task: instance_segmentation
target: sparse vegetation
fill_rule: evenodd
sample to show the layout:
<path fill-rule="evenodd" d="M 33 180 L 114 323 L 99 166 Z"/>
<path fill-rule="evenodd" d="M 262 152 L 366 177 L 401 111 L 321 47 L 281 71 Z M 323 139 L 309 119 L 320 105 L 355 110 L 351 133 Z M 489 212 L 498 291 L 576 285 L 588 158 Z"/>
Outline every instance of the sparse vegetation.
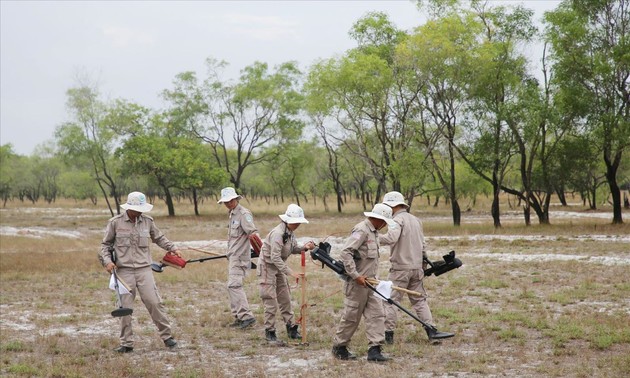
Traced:
<path fill-rule="evenodd" d="M 360 357 L 357 362 L 340 362 L 331 357 L 332 338 L 343 307 L 342 281 L 319 264 L 307 260 L 308 293 L 307 324 L 308 345 L 269 346 L 264 340 L 261 303 L 254 271 L 247 278 L 247 292 L 258 322 L 253 329 L 242 331 L 226 327 L 231 321 L 225 289 L 226 265 L 223 260 L 188 265 L 184 270 L 167 269 L 155 277 L 181 347 L 172 352 L 165 349 L 143 305 L 137 300 L 134 313 L 135 349 L 132 354 L 118 355 L 111 350 L 118 345 L 118 321 L 109 315 L 114 306 L 113 292 L 107 289 L 108 277 L 95 258 L 108 214 L 86 204 L 56 203 L 59 216 L 39 216 L 38 209 L 2 209 L 1 226 L 78 232 L 82 237 L 67 237 L 61 233 L 37 238 L 27 235 L 2 235 L 0 246 L 0 298 L 1 356 L 0 375 L 8 377 L 272 377 L 324 377 L 345 376 L 380 377 L 465 375 L 470 376 L 630 376 L 630 285 L 626 282 L 630 252 L 627 247 L 628 225 L 610 225 L 608 219 L 592 219 L 557 221 L 552 227 L 508 225 L 496 231 L 489 216 L 486 224 L 467 225 L 465 216 L 460 228 L 449 227 L 448 208 L 432 210 L 432 219 L 424 224 L 432 261 L 453 248 L 464 262 L 464 267 L 439 277 L 429 277 L 425 281 L 437 327 L 457 333 L 456 337 L 433 346 L 418 323 L 401 312 L 394 345 L 384 347 L 384 353 L 394 358 L 393 362 L 379 366 L 365 362 L 367 343 L 362 323 L 349 348 Z M 215 242 L 224 240 L 224 209 L 205 204 L 199 217 L 188 215 L 169 218 L 163 205 L 157 203 L 153 215 L 169 238 L 177 242 L 207 241 L 207 248 L 220 251 Z M 349 204 L 343 215 L 333 215 L 308 204 L 304 206 L 310 223 L 299 229 L 299 238 L 341 240 L 362 217 L 360 204 Z M 249 202 L 262 235 L 276 225 L 287 204 L 268 207 L 265 203 Z M 75 218 L 61 216 L 74 205 L 94 210 L 77 223 Z M 501 256 L 545 256 L 549 255 L 578 256 L 569 260 L 505 259 Z M 295 317 L 300 316 L 300 287 L 292 280 Z M 604 265 L 588 256 L 615 257 L 627 262 Z M 380 276 L 385 279 L 389 265 L 386 251 L 381 258 Z M 608 235 L 607 241 L 577 239 L 576 235 Z M 488 236 L 519 236 L 519 242 L 498 241 Z M 300 258 L 291 256 L 288 263 L 300 271 Z M 154 246 L 154 259 L 159 260 L 164 252 Z M 197 251 L 185 250 L 186 258 L 199 257 Z M 278 336 L 287 341 L 285 330 L 279 327 Z M 559 238 L 539 238 L 543 235 L 563 235 Z M 400 303 L 410 309 L 407 298 Z"/>

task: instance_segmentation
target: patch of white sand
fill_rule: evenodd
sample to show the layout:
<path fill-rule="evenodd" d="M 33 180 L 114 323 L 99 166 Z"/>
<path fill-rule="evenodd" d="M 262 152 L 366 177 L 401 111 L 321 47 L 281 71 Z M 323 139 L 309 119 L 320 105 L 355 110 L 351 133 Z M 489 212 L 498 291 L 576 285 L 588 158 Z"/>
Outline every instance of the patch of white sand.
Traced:
<path fill-rule="evenodd" d="M 630 235 L 582 235 L 566 236 L 544 235 L 500 235 L 476 234 L 478 235 L 454 236 L 436 236 L 426 237 L 427 241 L 434 240 L 461 241 L 461 240 L 478 241 L 541 241 L 545 242 L 550 241 L 566 240 L 571 241 L 589 241 L 612 242 L 626 242 L 630 243 Z"/>
<path fill-rule="evenodd" d="M 575 261 L 595 263 L 612 266 L 619 265 L 630 265 L 630 258 L 626 257 L 595 256 L 581 255 L 549 254 L 517 254 L 495 253 L 464 253 L 460 256 L 466 256 L 484 258 L 495 259 L 501 261 L 506 261 L 511 262 L 515 261 L 520 262 L 535 262 L 558 261 Z"/>
<path fill-rule="evenodd" d="M 51 236 L 60 237 L 64 237 L 68 238 L 77 239 L 81 237 L 81 232 L 74 230 L 54 229 L 50 229 L 41 227 L 37 227 L 19 228 L 8 226 L 0 226 L 0 235 L 7 236 L 20 236 L 40 239 Z"/>

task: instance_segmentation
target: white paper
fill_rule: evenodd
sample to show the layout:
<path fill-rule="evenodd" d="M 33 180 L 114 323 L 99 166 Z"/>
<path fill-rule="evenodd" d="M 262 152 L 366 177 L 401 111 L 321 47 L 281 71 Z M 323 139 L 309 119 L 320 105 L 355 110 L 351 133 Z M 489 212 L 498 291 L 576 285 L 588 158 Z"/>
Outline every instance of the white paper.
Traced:
<path fill-rule="evenodd" d="M 127 288 L 122 283 L 119 279 L 118 282 L 119 291 L 121 295 L 126 294 L 131 294 Z M 114 274 L 112 272 L 110 279 L 109 288 L 115 291 L 116 291 L 115 280 Z"/>
<path fill-rule="evenodd" d="M 385 301 L 391 297 L 391 295 L 393 283 L 392 281 L 379 281 L 378 286 L 377 284 L 376 289 L 382 296 L 375 292 L 374 295 L 380 298 Z"/>

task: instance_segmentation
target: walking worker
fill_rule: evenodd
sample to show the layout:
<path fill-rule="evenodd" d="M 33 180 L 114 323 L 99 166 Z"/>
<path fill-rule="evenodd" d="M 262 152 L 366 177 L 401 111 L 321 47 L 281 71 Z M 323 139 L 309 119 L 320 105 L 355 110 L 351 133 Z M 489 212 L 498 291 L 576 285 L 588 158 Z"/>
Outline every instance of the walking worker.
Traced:
<path fill-rule="evenodd" d="M 391 208 L 383 204 L 376 204 L 371 212 L 364 212 L 366 219 L 354 226 L 350 235 L 346 240 L 340 258 L 344 265 L 346 274 L 350 279 L 346 280 L 344 287 L 345 294 L 343 315 L 337 327 L 332 350 L 333 356 L 338 359 L 345 360 L 356 359 L 356 356 L 349 352 L 347 347 L 360 322 L 361 317 L 365 317 L 365 328 L 369 346 L 367 360 L 375 362 L 387 361 L 391 358 L 382 355 L 381 347 L 384 342 L 384 322 L 385 318 L 382 300 L 375 296 L 367 286 L 366 278 L 376 279 L 378 271 L 378 260 L 380 255 L 379 230 L 393 224 Z"/>
<path fill-rule="evenodd" d="M 421 220 L 408 212 L 409 205 L 405 201 L 401 192 L 393 191 L 385 194 L 382 203 L 392 208 L 393 218 L 396 225 L 388 228 L 388 232 L 381 237 L 381 244 L 390 246 L 390 260 L 391 266 L 389 272 L 388 279 L 393 285 L 419 293 L 424 295 L 407 294 L 412 306 L 420 319 L 433 326 L 433 318 L 427 300 L 427 295 L 423 285 L 424 270 L 427 264 L 422 261 L 426 256 L 426 247 Z M 385 325 L 385 339 L 387 344 L 394 344 L 394 334 L 397 318 L 397 309 L 391 303 L 385 303 L 386 318 Z M 436 340 L 453 337 L 452 333 L 442 332 L 425 327 L 429 340 Z M 391 295 L 391 299 L 396 302 L 400 302 L 403 292 L 394 290 Z"/>
<path fill-rule="evenodd" d="M 309 241 L 302 246 L 298 245 L 294 232 L 302 224 L 308 222 L 301 207 L 295 204 L 289 204 L 285 213 L 278 216 L 283 221 L 269 232 L 263 243 L 257 269 L 257 274 L 259 278 L 259 289 L 264 308 L 265 339 L 274 343 L 277 339 L 275 324 L 276 313 L 279 307 L 286 328 L 289 339 L 301 339 L 297 324 L 293 323 L 294 317 L 291 304 L 290 291 L 286 275 L 298 279 L 303 275 L 291 271 L 286 262 L 290 254 L 299 254 L 303 251 L 312 250 L 315 246 L 314 241 Z"/>
<path fill-rule="evenodd" d="M 140 192 L 131 192 L 127 198 L 127 202 L 119 206 L 126 211 L 110 219 L 107 225 L 99 254 L 99 260 L 110 275 L 115 268 L 117 274 L 129 287 L 131 295 L 121 295 L 121 307 L 132 308 L 136 295 L 139 294 L 154 323 L 158 327 L 159 334 L 166 347 L 173 349 L 177 344 L 171 333 L 171 327 L 153 276 L 151 267 L 152 259 L 149 247 L 151 241 L 170 253 L 181 257 L 180 253 L 172 242 L 164 236 L 151 217 L 144 214 L 152 209 L 153 205 L 147 203 L 145 195 Z M 133 352 L 133 336 L 131 315 L 121 317 L 120 334 L 120 346 L 114 350 L 120 353 Z"/>
<path fill-rule="evenodd" d="M 221 197 L 217 203 L 223 203 L 229 212 L 228 239 L 227 247 L 228 269 L 228 279 L 227 286 L 231 313 L 235 320 L 229 326 L 244 329 L 253 325 L 256 321 L 249 305 L 243 285 L 244 280 L 251 265 L 250 236 L 259 232 L 254 223 L 253 216 L 250 210 L 242 206 L 239 201 L 242 197 L 231 187 L 226 187 L 221 190 Z"/>

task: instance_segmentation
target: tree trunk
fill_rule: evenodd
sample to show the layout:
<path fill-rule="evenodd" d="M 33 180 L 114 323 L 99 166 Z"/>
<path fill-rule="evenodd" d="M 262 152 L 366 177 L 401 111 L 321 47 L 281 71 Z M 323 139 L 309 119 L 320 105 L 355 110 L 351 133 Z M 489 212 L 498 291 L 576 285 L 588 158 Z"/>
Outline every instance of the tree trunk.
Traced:
<path fill-rule="evenodd" d="M 461 210 L 457 200 L 453 199 L 451 201 L 452 213 L 454 226 L 460 226 L 461 222 Z"/>
<path fill-rule="evenodd" d="M 167 205 L 168 211 L 168 215 L 169 217 L 173 217 L 175 216 L 175 212 L 174 207 L 172 196 L 169 189 L 166 185 L 161 185 L 165 193 L 165 201 Z"/>
<path fill-rule="evenodd" d="M 499 200 L 500 188 L 496 179 L 493 183 L 493 199 L 491 208 L 491 212 L 493 219 L 495 229 L 501 227 L 500 214 L 500 204 Z"/>
<path fill-rule="evenodd" d="M 114 214 L 114 213 L 107 194 L 100 180 L 97 180 L 97 183 L 104 197 L 111 215 L 113 218 Z M 119 210 L 118 213 L 119 215 Z"/>
<path fill-rule="evenodd" d="M 562 188 L 558 188 L 556 191 L 556 193 L 561 204 L 564 207 L 568 206 L 568 205 L 564 191 L 564 189 Z"/>
<path fill-rule="evenodd" d="M 199 216 L 198 204 L 197 193 L 196 189 L 193 189 L 192 192 L 193 196 L 194 210 L 196 216 Z"/>
<path fill-rule="evenodd" d="M 614 157 L 616 158 L 612 161 L 605 156 L 606 170 L 606 178 L 609 185 L 610 191 L 612 197 L 613 203 L 613 224 L 623 224 L 622 213 L 622 209 L 621 196 L 620 189 L 617 182 L 616 177 L 617 170 L 620 162 L 621 152 L 620 152 Z"/>

